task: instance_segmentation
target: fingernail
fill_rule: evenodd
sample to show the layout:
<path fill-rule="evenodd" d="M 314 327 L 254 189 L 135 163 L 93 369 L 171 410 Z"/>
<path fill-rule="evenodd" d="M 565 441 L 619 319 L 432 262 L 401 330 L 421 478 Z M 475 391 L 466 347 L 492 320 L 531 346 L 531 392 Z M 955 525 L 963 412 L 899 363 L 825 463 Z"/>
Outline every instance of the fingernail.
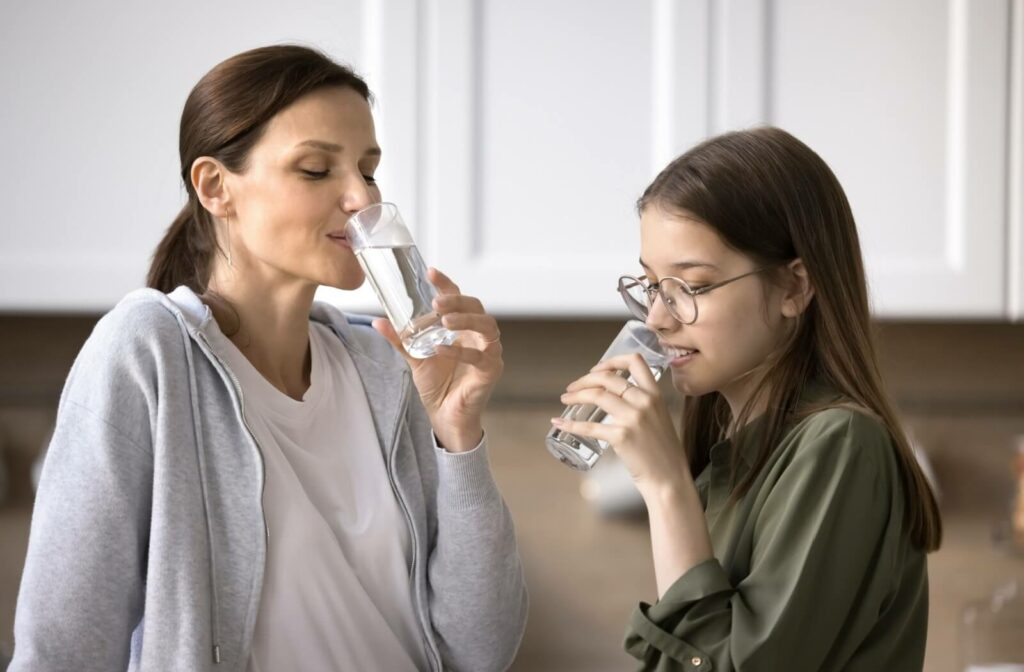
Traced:
<path fill-rule="evenodd" d="M 551 418 L 550 423 L 557 426 L 562 426 L 565 422 L 560 418 Z"/>

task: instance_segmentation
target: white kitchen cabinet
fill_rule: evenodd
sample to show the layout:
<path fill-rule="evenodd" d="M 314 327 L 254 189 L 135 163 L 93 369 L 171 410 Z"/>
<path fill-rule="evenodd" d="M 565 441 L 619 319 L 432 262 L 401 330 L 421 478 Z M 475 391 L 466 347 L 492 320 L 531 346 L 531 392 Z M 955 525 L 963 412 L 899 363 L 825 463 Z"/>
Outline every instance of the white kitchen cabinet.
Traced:
<path fill-rule="evenodd" d="M 636 269 L 637 228 L 632 206 L 643 187 L 670 158 L 708 135 L 767 122 L 786 128 L 815 148 L 835 170 L 850 198 L 858 222 L 874 308 L 880 316 L 912 318 L 1005 318 L 1012 310 L 1010 235 L 1008 189 L 1011 21 L 1010 0 L 814 2 L 791 0 L 585 2 L 435 0 L 419 5 L 418 40 L 406 56 L 420 71 L 416 94 L 382 87 L 380 97 L 391 102 L 403 96 L 420 109 L 417 214 L 427 255 L 500 313 L 561 315 L 622 313 L 613 290 L 616 274 Z"/>
<path fill-rule="evenodd" d="M 162 235 L 184 204 L 177 145 L 180 115 L 189 90 L 207 70 L 230 55 L 260 45 L 296 41 L 320 47 L 338 59 L 360 65 L 364 15 L 360 0 L 302 0 L 286 5 L 270 0 L 188 0 L 140 3 L 121 0 L 82 3 L 42 0 L 0 3 L 0 148 L 0 311 L 105 311 L 127 292 L 143 284 L 151 255 Z"/>
<path fill-rule="evenodd" d="M 1007 146 L 1010 1 L 920 0 L 896 2 L 816 3 L 781 0 L 772 3 L 769 38 L 773 45 L 769 69 L 768 119 L 796 133 L 822 154 L 844 184 L 858 222 L 876 312 L 886 316 L 999 318 L 1007 315 Z"/>
<path fill-rule="evenodd" d="M 500 315 L 624 315 L 613 287 L 618 273 L 637 271 L 638 227 L 633 205 L 643 188 L 669 159 L 711 134 L 763 123 L 779 124 L 807 142 L 829 162 L 845 187 L 858 221 L 875 311 L 884 318 L 1003 318 L 1024 316 L 1020 47 L 1024 0 L 863 0 L 853 3 L 800 0 L 350 0 L 285 11 L 260 5 L 227 34 L 214 21 L 192 22 L 198 3 L 150 20 L 124 0 L 107 3 L 121 23 L 79 20 L 47 26 L 47 19 L 67 13 L 53 2 L 0 9 L 3 62 L 20 64 L 0 75 L 13 100 L 1 113 L 0 142 L 14 149 L 0 160 L 0 183 L 6 207 L 0 253 L 0 308 L 101 309 L 141 281 L 151 250 L 180 203 L 175 142 L 180 105 L 193 81 L 221 57 L 255 44 L 293 39 L 318 44 L 365 72 L 378 100 L 375 111 L 385 156 L 380 175 L 385 198 L 398 202 L 426 257 Z M 354 294 L 326 290 L 320 296 L 356 310 L 376 305 L 366 288 Z M 79 55 L 74 78 L 59 67 Z"/>

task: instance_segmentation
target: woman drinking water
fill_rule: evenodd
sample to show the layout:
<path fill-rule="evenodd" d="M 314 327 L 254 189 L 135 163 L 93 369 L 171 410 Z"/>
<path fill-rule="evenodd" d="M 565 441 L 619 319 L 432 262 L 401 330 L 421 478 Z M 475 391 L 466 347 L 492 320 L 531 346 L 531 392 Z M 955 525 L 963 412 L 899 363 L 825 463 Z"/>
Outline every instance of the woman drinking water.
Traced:
<path fill-rule="evenodd" d="M 13 671 L 44 670 L 406 670 L 504 670 L 512 661 L 524 628 L 527 597 L 510 517 L 489 470 L 481 416 L 503 368 L 496 320 L 439 271 L 428 276 L 440 292 L 434 307 L 458 339 L 424 360 L 409 356 L 388 320 L 357 319 L 313 300 L 318 285 L 355 290 L 365 278 L 344 231 L 351 215 L 382 199 L 374 174 L 381 158 L 365 83 L 348 69 L 305 47 L 279 46 L 246 51 L 216 66 L 192 89 L 181 119 L 179 158 L 189 201 L 159 244 L 149 275 L 150 288 L 133 292 L 101 319 L 76 360 L 66 383 L 38 493 L 16 615 Z"/>

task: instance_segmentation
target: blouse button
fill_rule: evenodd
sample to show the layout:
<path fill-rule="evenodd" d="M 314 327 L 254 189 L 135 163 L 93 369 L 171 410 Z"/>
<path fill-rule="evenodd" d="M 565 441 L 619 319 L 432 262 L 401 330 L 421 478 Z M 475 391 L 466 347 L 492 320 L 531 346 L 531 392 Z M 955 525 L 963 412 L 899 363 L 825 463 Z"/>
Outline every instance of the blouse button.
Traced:
<path fill-rule="evenodd" d="M 692 665 L 696 666 L 700 666 L 702 663 L 702 659 L 699 657 L 693 657 L 691 660 Z"/>

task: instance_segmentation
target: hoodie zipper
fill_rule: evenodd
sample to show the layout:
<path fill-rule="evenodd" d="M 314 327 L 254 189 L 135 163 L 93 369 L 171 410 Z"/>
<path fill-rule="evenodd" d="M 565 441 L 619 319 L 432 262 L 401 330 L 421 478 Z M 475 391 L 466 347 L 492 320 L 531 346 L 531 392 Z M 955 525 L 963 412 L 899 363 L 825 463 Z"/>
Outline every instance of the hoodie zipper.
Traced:
<path fill-rule="evenodd" d="M 197 330 L 197 334 L 206 346 L 210 355 L 214 358 L 231 380 L 237 396 L 237 409 L 243 425 L 254 445 L 259 459 L 259 495 L 261 518 L 264 528 L 266 546 L 269 547 L 270 533 L 264 506 L 264 499 L 266 480 L 266 468 L 263 452 L 246 418 L 244 408 L 244 395 L 240 382 L 232 371 L 217 354 L 205 335 Z M 219 642 L 214 649 L 214 663 L 219 665 L 221 661 Z M 264 564 L 268 549 L 265 547 Z"/>
<path fill-rule="evenodd" d="M 406 413 L 409 397 L 409 381 L 410 375 L 408 371 L 403 371 L 402 390 L 399 407 L 399 413 L 393 429 L 393 439 L 387 455 L 388 462 L 387 467 L 390 485 L 404 515 L 411 540 L 412 560 L 409 574 L 410 590 L 416 595 L 415 579 L 419 553 L 413 520 L 407 504 L 397 485 L 397 476 L 395 464 L 395 457 L 401 436 L 400 432 Z M 439 671 L 443 669 L 438 651 L 432 637 L 429 636 L 428 624 L 424 622 L 422 610 L 417 609 L 417 615 L 427 647 L 427 652 L 434 670 Z"/>
<path fill-rule="evenodd" d="M 263 452 L 246 418 L 244 408 L 244 394 L 240 382 L 232 371 L 216 353 L 204 334 L 199 332 L 200 337 L 209 349 L 210 354 L 214 357 L 231 380 L 238 398 L 238 409 L 243 425 L 256 448 L 256 452 L 260 462 L 260 508 L 265 534 L 265 539 L 268 545 L 270 538 L 269 525 L 266 520 L 263 498 L 265 493 L 266 479 L 266 468 Z"/>

